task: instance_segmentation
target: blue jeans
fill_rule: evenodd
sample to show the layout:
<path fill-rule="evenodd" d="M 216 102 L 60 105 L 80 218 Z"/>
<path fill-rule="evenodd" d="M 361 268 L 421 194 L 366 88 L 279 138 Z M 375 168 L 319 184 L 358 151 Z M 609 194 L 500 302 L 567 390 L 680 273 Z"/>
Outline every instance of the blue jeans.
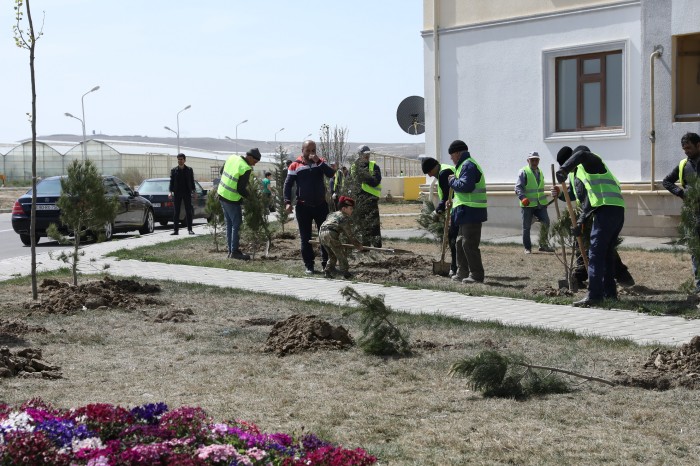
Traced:
<path fill-rule="evenodd" d="M 600 206 L 593 211 L 594 219 L 591 232 L 588 274 L 589 281 L 588 294 L 589 299 L 597 300 L 605 298 L 617 299 L 617 293 L 615 279 L 615 268 L 616 258 L 615 249 L 618 237 L 624 224 L 624 208 L 615 206 Z"/>
<path fill-rule="evenodd" d="M 226 235 L 228 252 L 231 253 L 239 249 L 239 231 L 242 220 L 242 207 L 240 203 L 239 204 L 222 201 L 220 201 L 224 213 L 226 225 Z"/>
<path fill-rule="evenodd" d="M 539 219 L 540 222 L 549 228 L 550 221 L 548 215 L 546 207 L 536 207 L 532 208 L 528 207 L 521 207 L 522 227 L 522 239 L 523 245 L 526 250 L 531 250 L 531 241 L 530 232 L 533 221 L 533 217 Z M 540 246 L 545 246 L 547 245 L 542 243 L 544 238 L 540 238 Z"/>

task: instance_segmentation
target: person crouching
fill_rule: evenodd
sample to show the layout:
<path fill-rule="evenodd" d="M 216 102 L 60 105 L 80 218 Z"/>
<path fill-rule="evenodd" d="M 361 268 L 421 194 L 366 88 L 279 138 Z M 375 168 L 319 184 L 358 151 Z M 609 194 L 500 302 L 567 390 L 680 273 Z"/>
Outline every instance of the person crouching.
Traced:
<path fill-rule="evenodd" d="M 353 275 L 349 272 L 349 267 L 346 253 L 340 239 L 340 234 L 343 233 L 359 252 L 365 249 L 363 246 L 352 234 L 352 224 L 350 218 L 353 212 L 355 202 L 351 197 L 341 196 L 338 199 L 338 211 L 329 214 L 327 218 L 322 224 L 319 230 L 319 236 L 320 244 L 326 248 L 329 258 L 324 271 L 325 278 L 333 278 L 336 271 L 340 273 L 346 280 Z M 339 262 L 339 269 L 335 268 L 336 262 Z"/>

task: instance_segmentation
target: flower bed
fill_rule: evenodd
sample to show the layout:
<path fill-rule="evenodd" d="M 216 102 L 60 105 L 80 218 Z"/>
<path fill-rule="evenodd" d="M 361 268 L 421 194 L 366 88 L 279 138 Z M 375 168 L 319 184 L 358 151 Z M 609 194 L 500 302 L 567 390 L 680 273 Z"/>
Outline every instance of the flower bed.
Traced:
<path fill-rule="evenodd" d="M 108 404 L 93 404 L 70 410 L 57 409 L 39 399 L 31 399 L 16 409 L 0 403 L 0 464 L 107 465 L 326 465 L 331 466 L 375 464 L 377 458 L 360 449 L 348 450 L 320 439 L 313 434 L 306 434 L 297 438 L 285 433 L 265 433 L 253 424 L 240 420 L 227 423 L 214 423 L 203 409 L 195 407 L 183 407 L 170 411 L 164 403 L 149 404 L 129 409 Z"/>

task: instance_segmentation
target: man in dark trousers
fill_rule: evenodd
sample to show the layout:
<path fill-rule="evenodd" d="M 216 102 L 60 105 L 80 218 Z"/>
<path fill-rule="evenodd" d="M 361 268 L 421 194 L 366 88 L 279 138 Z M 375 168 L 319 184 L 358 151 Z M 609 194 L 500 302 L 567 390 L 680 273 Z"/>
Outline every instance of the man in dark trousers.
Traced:
<path fill-rule="evenodd" d="M 581 236 L 583 225 L 589 216 L 593 216 L 590 244 L 588 274 L 589 283 L 587 296 L 581 300 L 574 302 L 574 306 L 585 307 L 599 305 L 604 299 L 617 300 L 617 290 L 615 280 L 616 247 L 619 235 L 624 225 L 625 205 L 619 182 L 605 164 L 600 156 L 593 153 L 585 146 L 579 146 L 574 150 L 567 146 L 560 148 L 557 159 L 562 165 L 556 173 L 557 182 L 566 181 L 569 172 L 575 172 L 575 177 L 581 181 L 582 190 L 576 196 L 581 202 L 581 212 L 572 231 L 572 236 Z"/>
<path fill-rule="evenodd" d="M 681 145 L 686 157 L 680 160 L 679 164 L 664 178 L 663 185 L 668 191 L 680 198 L 684 199 L 686 189 L 695 181 L 700 173 L 700 137 L 697 133 L 687 132 L 681 139 Z M 693 272 L 695 283 L 695 292 L 700 294 L 700 277 L 698 273 L 699 263 L 699 259 L 692 253 L 691 258 Z M 700 225 L 696 229 L 700 235 Z M 674 183 L 679 182 L 681 188 Z"/>
<path fill-rule="evenodd" d="M 449 186 L 454 190 L 454 196 L 452 202 L 452 222 L 459 227 L 456 242 L 457 264 L 457 272 L 450 278 L 455 281 L 460 281 L 465 284 L 483 283 L 485 276 L 480 249 L 480 241 L 483 222 L 487 221 L 487 198 L 485 176 L 479 164 L 470 155 L 467 144 L 460 140 L 455 140 L 449 145 L 448 152 L 455 166 L 455 174 L 448 176 Z"/>
<path fill-rule="evenodd" d="M 187 227 L 189 234 L 194 234 L 192 228 L 193 210 L 192 201 L 193 195 L 196 199 L 194 176 L 192 168 L 185 165 L 186 157 L 184 153 L 177 154 L 178 165 L 171 170 L 169 188 L 169 199 L 174 199 L 174 216 L 173 220 L 174 226 L 174 230 L 171 235 L 179 235 L 180 211 L 182 205 L 184 204 L 186 221 Z"/>
<path fill-rule="evenodd" d="M 302 146 L 302 153 L 289 167 L 284 186 L 284 199 L 287 213 L 292 213 L 293 186 L 296 194 L 296 219 L 298 224 L 301 244 L 301 253 L 307 275 L 312 275 L 315 270 L 314 261 L 315 257 L 313 248 L 309 242 L 312 234 L 312 224 L 315 223 L 317 232 L 329 213 L 329 208 L 326 198 L 326 188 L 323 177 L 332 178 L 335 172 L 325 161 L 316 154 L 316 143 L 312 140 L 305 140 Z M 322 261 L 321 266 L 325 269 L 328 259 L 326 248 L 321 247 Z"/>

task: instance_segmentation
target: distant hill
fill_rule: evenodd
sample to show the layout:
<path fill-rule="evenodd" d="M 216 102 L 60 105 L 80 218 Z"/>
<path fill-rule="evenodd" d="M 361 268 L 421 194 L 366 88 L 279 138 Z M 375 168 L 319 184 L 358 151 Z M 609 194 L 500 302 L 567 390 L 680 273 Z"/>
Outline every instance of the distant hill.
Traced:
<path fill-rule="evenodd" d="M 383 143 L 361 142 L 348 142 L 351 152 L 364 143 L 375 152 L 384 154 L 401 156 L 414 159 L 425 153 L 425 143 Z M 237 149 L 235 142 L 231 140 L 206 137 L 191 138 L 185 137 L 179 139 L 181 148 L 188 148 L 225 152 L 233 152 Z M 173 137 L 123 136 L 99 134 L 89 135 L 89 138 L 122 141 L 169 144 L 173 146 L 177 146 L 177 139 Z M 275 152 L 274 143 L 247 139 L 240 139 L 238 142 L 239 150 L 243 151 L 252 147 L 257 147 L 263 152 Z M 45 140 L 62 141 L 79 143 L 82 139 L 81 135 L 59 134 L 38 136 L 38 139 Z M 293 155 L 300 151 L 301 141 L 292 142 L 279 140 L 277 144 L 281 144 Z"/>

